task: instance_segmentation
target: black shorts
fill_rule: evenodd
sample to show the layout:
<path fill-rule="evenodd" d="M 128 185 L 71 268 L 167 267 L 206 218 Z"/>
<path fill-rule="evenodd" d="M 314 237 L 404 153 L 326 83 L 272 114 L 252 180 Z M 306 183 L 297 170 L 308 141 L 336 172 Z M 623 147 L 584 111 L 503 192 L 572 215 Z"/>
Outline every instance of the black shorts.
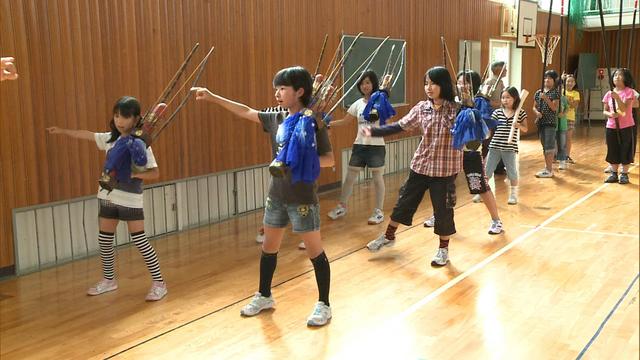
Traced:
<path fill-rule="evenodd" d="M 606 162 L 613 164 L 621 164 L 626 165 L 632 163 L 634 154 L 633 143 L 634 142 L 633 135 L 634 127 L 628 127 L 619 130 L 615 129 L 606 128 L 606 137 L 607 149 Z M 620 135 L 620 141 L 618 141 L 618 132 Z"/>
<path fill-rule="evenodd" d="M 109 219 L 115 219 L 125 221 L 129 221 L 144 220 L 144 213 L 142 208 L 131 208 L 118 205 L 114 204 L 107 200 L 99 199 L 99 217 Z"/>
<path fill-rule="evenodd" d="M 351 157 L 349 162 L 349 166 L 364 168 L 364 167 L 375 168 L 383 167 L 385 164 L 386 147 L 383 145 L 371 145 L 353 144 Z"/>
<path fill-rule="evenodd" d="M 463 168 L 469 191 L 472 194 L 481 194 L 490 190 L 486 176 L 482 157 L 480 151 L 463 151 Z"/>

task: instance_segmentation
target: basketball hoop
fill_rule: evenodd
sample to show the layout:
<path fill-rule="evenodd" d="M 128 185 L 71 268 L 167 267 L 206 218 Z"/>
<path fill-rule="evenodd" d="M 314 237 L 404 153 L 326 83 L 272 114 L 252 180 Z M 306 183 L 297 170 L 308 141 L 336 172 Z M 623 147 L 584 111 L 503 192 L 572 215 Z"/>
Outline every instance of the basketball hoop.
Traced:
<path fill-rule="evenodd" d="M 560 35 L 551 35 L 548 44 L 548 54 L 547 65 L 552 64 L 552 59 L 553 53 L 558 44 L 560 39 Z M 546 35 L 542 34 L 535 35 L 535 40 L 541 53 L 542 61 L 544 64 L 545 47 L 546 39 Z"/>

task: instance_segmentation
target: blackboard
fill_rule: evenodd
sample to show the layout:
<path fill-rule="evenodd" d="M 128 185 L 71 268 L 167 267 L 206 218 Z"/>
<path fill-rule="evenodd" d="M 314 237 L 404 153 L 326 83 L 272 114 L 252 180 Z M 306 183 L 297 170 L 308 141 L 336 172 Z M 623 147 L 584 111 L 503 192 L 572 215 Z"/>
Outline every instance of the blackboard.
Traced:
<path fill-rule="evenodd" d="M 391 90 L 390 102 L 395 106 L 406 104 L 406 47 L 403 49 L 406 40 L 389 38 L 382 46 L 368 68 L 374 70 L 378 76 L 380 82 L 382 82 L 383 72 L 388 61 L 393 46 L 393 53 L 389 67 L 393 67 L 398 55 L 402 49 L 403 54 L 399 59 L 396 66 L 396 70 L 393 74 L 394 76 L 398 73 L 397 69 L 401 69 L 394 87 Z M 355 44 L 351 53 L 344 63 L 343 72 L 343 82 L 348 80 L 351 77 L 351 80 L 346 83 L 343 92 L 348 91 L 352 85 L 356 83 L 360 75 L 366 69 L 363 67 L 358 69 L 367 57 L 374 52 L 377 47 L 381 44 L 384 38 L 367 37 L 361 36 Z M 343 106 L 347 108 L 362 96 L 354 85 L 351 90 L 345 97 L 343 101 Z M 344 40 L 342 44 L 342 50 L 344 54 L 355 40 L 355 35 L 344 35 Z M 357 75 L 352 77 L 350 76 L 357 70 Z M 393 78 L 392 83 L 397 79 Z"/>

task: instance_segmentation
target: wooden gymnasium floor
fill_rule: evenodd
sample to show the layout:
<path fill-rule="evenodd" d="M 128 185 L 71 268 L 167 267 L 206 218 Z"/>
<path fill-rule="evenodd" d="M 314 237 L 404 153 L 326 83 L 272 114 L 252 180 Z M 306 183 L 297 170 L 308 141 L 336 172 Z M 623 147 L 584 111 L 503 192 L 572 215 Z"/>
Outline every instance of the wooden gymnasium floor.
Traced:
<path fill-rule="evenodd" d="M 97 297 L 86 297 L 85 290 L 101 276 L 98 257 L 79 261 L 37 273 L 0 282 L 1 359 L 165 358 L 170 359 L 345 359 L 368 358 L 393 359 L 571 359 L 581 357 L 592 359 L 639 359 L 638 275 L 639 271 L 638 167 L 632 168 L 631 185 L 603 184 L 604 149 L 602 128 L 578 130 L 574 153 L 577 164 L 552 179 L 537 179 L 532 175 L 542 167 L 540 143 L 532 138 L 523 140 L 520 162 L 522 185 L 519 205 L 507 206 L 507 185 L 498 176 L 497 197 L 506 232 L 498 236 L 487 235 L 489 216 L 482 204 L 474 204 L 460 177 L 456 215 L 458 233 L 451 242 L 451 264 L 438 270 L 428 266 L 439 241 L 430 229 L 423 228 L 421 221 L 431 214 L 428 198 L 422 204 L 413 227 L 400 228 L 396 246 L 374 254 L 363 247 L 385 227 L 365 225 L 373 202 L 372 183 L 357 185 L 347 217 L 335 222 L 323 216 L 323 236 L 332 271 L 331 300 L 334 318 L 329 325 L 319 329 L 308 329 L 305 320 L 317 297 L 313 269 L 304 251 L 295 249 L 299 239 L 288 232 L 279 256 L 273 291 L 278 308 L 253 318 L 240 318 L 239 309 L 257 290 L 260 247 L 253 240 L 261 219 L 261 212 L 159 239 L 154 242 L 170 292 L 165 300 L 154 304 L 143 301 L 151 279 L 135 246 L 118 249 L 119 290 Z M 387 193 L 386 206 L 388 215 L 406 174 L 386 176 Z M 321 196 L 323 215 L 336 203 L 338 190 Z"/>

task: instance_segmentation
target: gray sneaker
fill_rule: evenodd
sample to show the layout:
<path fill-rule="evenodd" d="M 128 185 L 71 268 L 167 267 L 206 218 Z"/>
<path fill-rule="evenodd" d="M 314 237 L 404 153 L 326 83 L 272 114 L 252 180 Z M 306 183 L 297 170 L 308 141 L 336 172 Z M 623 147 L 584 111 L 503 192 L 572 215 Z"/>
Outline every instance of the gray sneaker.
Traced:
<path fill-rule="evenodd" d="M 248 317 L 256 315 L 263 310 L 272 308 L 275 306 L 275 302 L 272 296 L 268 297 L 261 296 L 261 293 L 257 292 L 249 303 L 242 308 L 240 312 L 242 316 L 248 316 Z"/>
<path fill-rule="evenodd" d="M 554 176 L 553 172 L 548 171 L 550 170 L 545 169 L 540 171 L 534 175 L 539 178 L 551 178 Z"/>
<path fill-rule="evenodd" d="M 338 204 L 337 206 L 328 213 L 328 217 L 332 219 L 332 220 L 336 220 L 341 217 L 345 216 L 347 212 L 347 210 L 342 204 Z"/>
<path fill-rule="evenodd" d="M 372 252 L 376 252 L 382 248 L 384 246 L 393 246 L 395 242 L 395 240 L 390 240 L 385 237 L 385 234 L 383 234 L 374 240 L 370 241 L 367 245 L 367 249 Z"/>
<path fill-rule="evenodd" d="M 322 301 L 318 301 L 316 304 L 312 313 L 307 319 L 307 326 L 322 326 L 326 324 L 332 317 L 331 308 L 326 305 Z"/>
<path fill-rule="evenodd" d="M 492 220 L 491 223 L 488 233 L 492 235 L 496 235 L 502 233 L 503 231 L 503 225 L 501 221 L 502 220 Z"/>
<path fill-rule="evenodd" d="M 438 267 L 443 266 L 447 264 L 449 260 L 448 253 L 448 248 L 438 248 L 438 250 L 436 254 L 431 262 L 431 266 Z"/>
<path fill-rule="evenodd" d="M 433 215 L 425 221 L 424 220 L 424 224 L 423 222 L 424 227 L 434 227 L 435 225 L 435 216 Z"/>

